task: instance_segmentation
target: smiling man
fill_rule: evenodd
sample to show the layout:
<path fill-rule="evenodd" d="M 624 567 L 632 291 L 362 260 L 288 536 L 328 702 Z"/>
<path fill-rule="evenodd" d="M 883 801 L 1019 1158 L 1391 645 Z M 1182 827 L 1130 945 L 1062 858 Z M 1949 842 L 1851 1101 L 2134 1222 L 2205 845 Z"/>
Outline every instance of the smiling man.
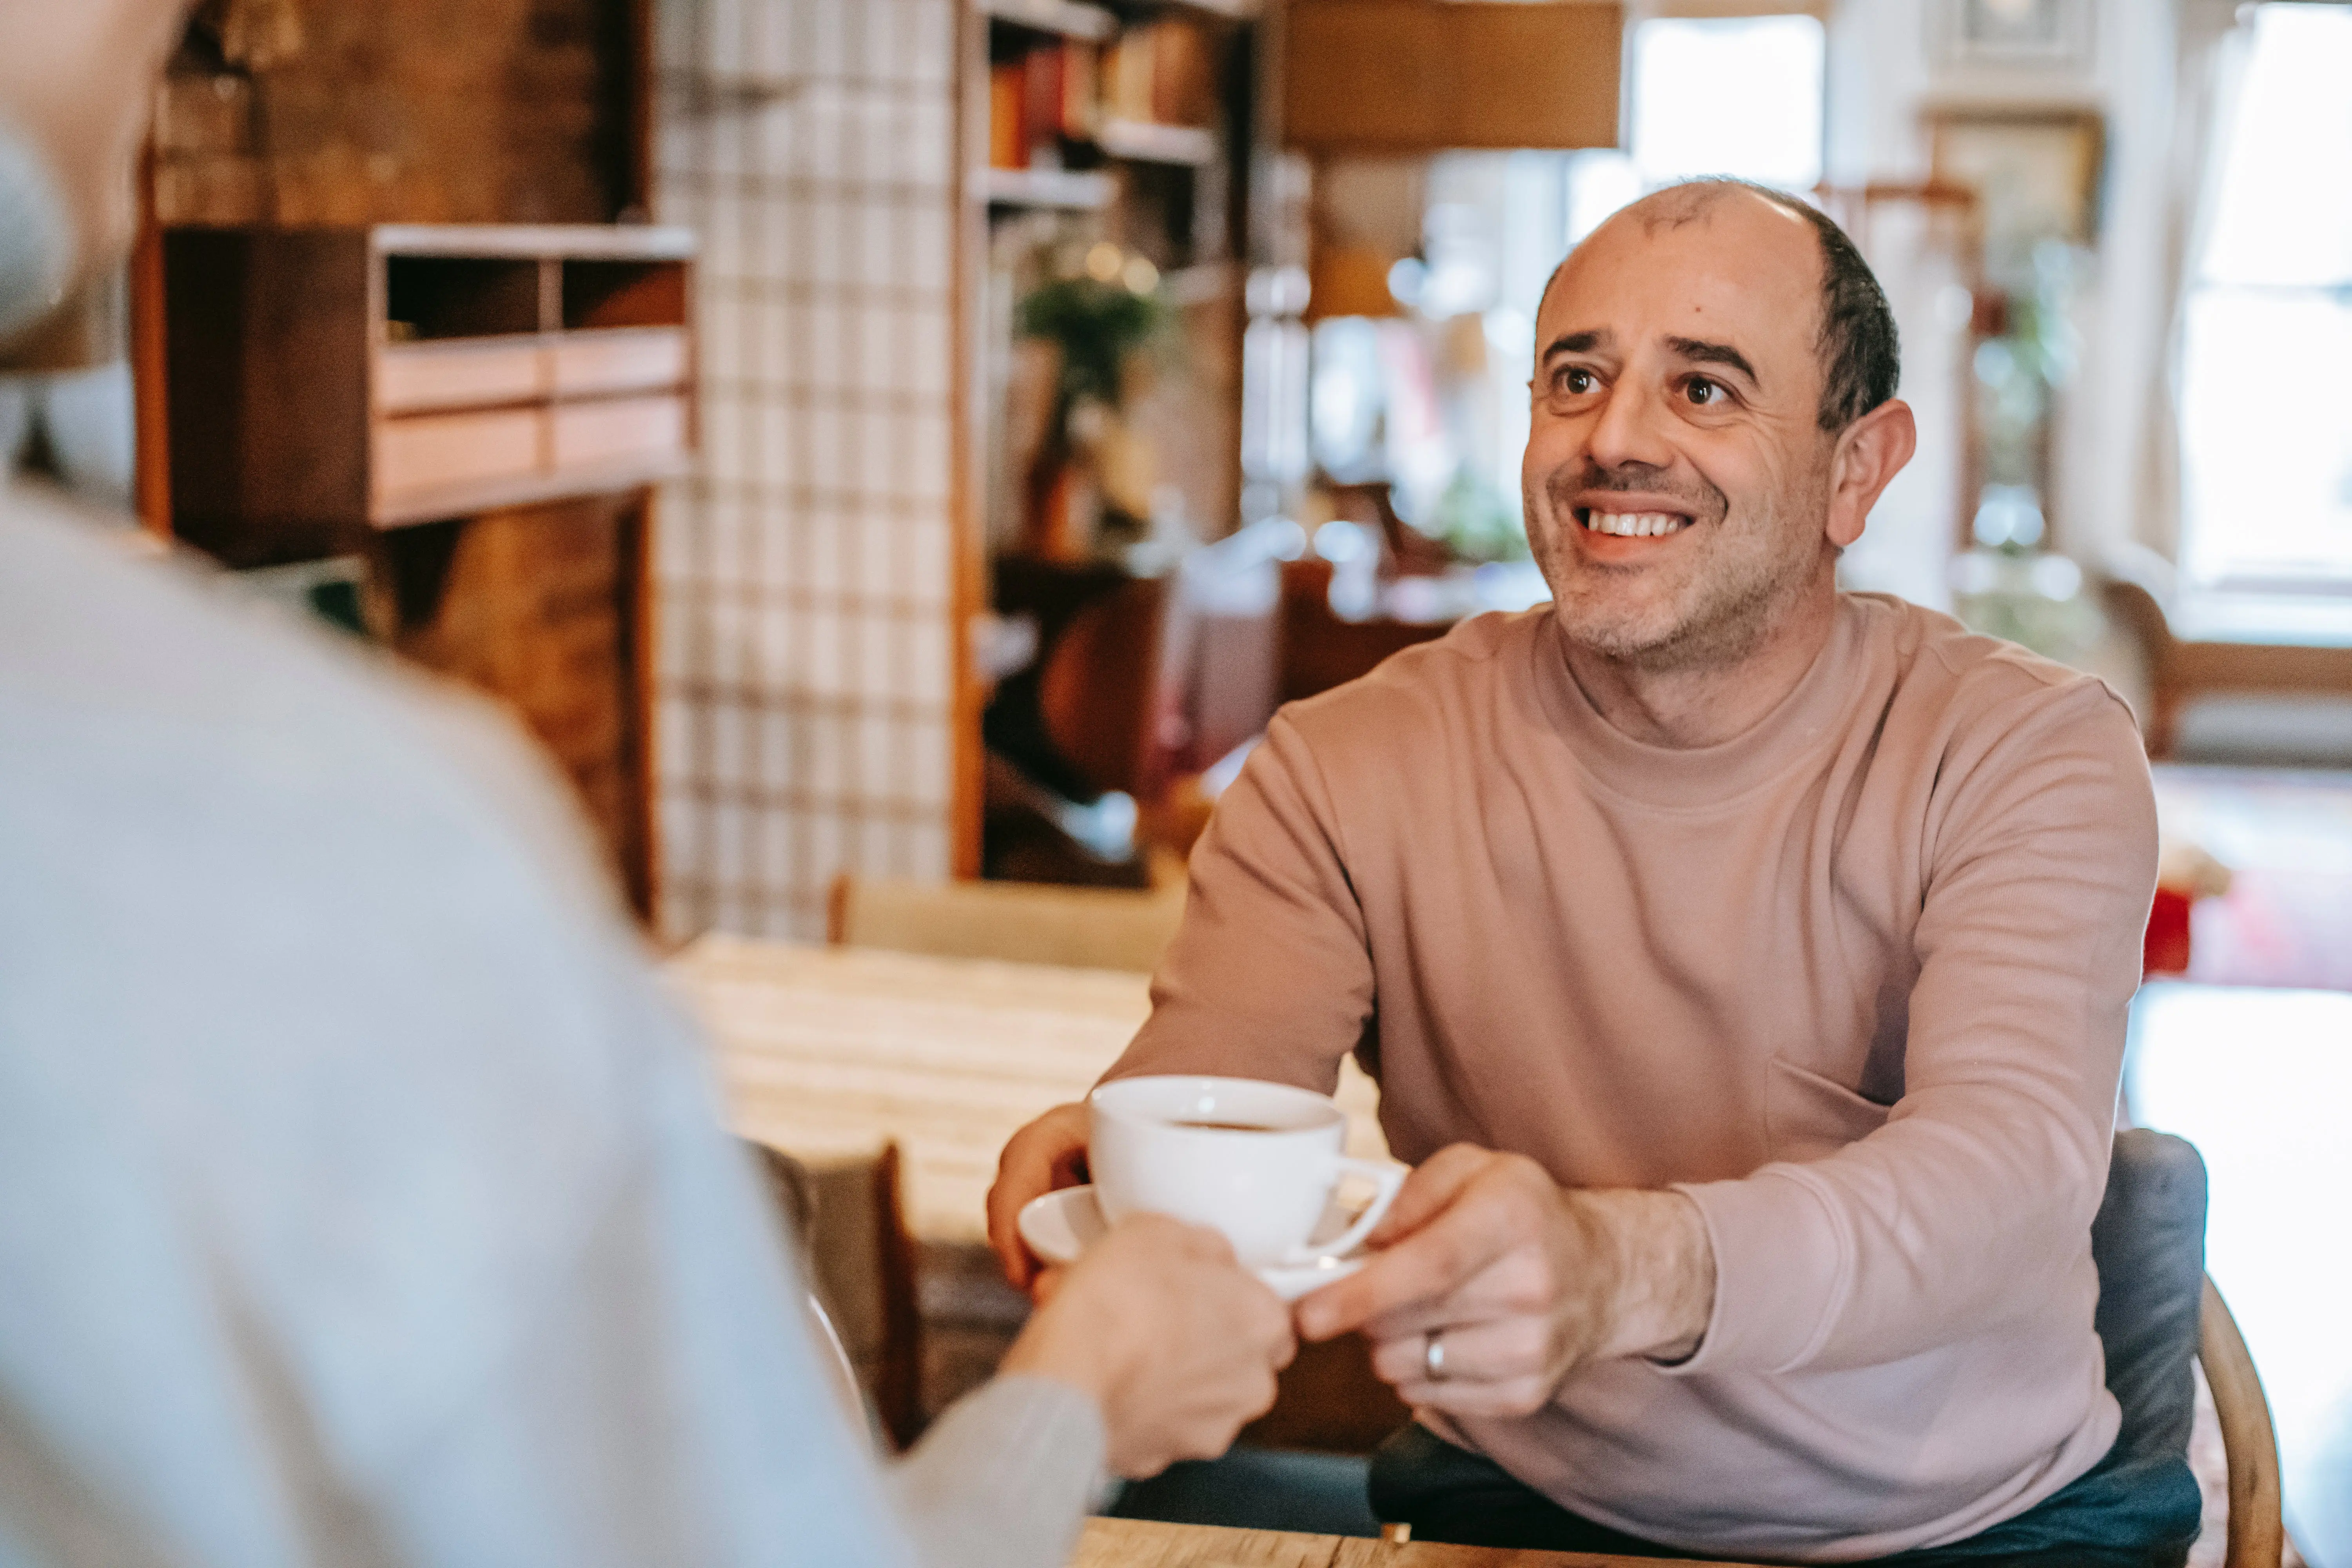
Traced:
<path fill-rule="evenodd" d="M 2198 1494 L 2179 1455 L 2137 1455 L 2104 1385 L 2088 1226 L 2102 1195 L 2123 1041 L 2156 861 L 2151 789 L 2131 715 L 2105 686 L 1896 599 L 1838 592 L 1834 563 L 1914 447 L 1890 312 L 1867 268 L 1837 226 L 1793 198 L 1724 181 L 1659 192 L 1605 223 L 1559 268 L 1541 305 L 1523 490 L 1529 533 L 1555 602 L 1518 616 L 1487 616 L 1277 717 L 1193 856 L 1192 898 L 1145 1026 L 1114 1071 L 1246 1073 L 1328 1089 L 1350 1051 L 1379 1079 L 1391 1147 L 1417 1166 L 1361 1271 L 1300 1303 L 1301 1331 L 1319 1339 L 1361 1328 L 1417 1420 L 1374 1460 L 1373 1504 L 1427 1540 L 1810 1562 L 2177 1563 L 2197 1527 Z M 1028 1273 L 1011 1217 L 1030 1195 L 1077 1175 L 1084 1118 L 1066 1106 L 1034 1122 L 1006 1150 L 991 1222 L 1010 1272 Z"/>

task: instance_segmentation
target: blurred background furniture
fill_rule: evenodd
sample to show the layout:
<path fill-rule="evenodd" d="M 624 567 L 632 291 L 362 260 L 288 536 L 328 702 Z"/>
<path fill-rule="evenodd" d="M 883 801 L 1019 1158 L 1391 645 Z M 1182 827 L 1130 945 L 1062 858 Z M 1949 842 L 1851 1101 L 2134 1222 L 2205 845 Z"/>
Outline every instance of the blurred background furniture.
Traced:
<path fill-rule="evenodd" d="M 805 1162 L 769 1144 L 750 1143 L 796 1245 L 824 1341 L 839 1354 L 856 1403 L 895 1447 L 904 1449 L 921 1430 L 919 1312 L 916 1295 L 914 1245 L 903 1221 L 898 1147 L 887 1142 L 877 1151 Z"/>
<path fill-rule="evenodd" d="M 2165 563 L 2141 552 L 2111 559 L 2102 587 L 2109 613 L 2137 643 L 2147 673 L 2150 708 L 2143 721 L 2150 756 L 2170 758 L 2180 740 L 2183 714 L 2195 701 L 2214 697 L 2325 698 L 2342 702 L 2352 699 L 2352 642 L 2320 632 L 2297 637 L 2294 617 L 2280 615 L 2281 605 L 2242 605 L 2236 626 L 2225 615 L 2182 617 Z M 2327 620 L 2347 622 L 2347 605 L 2329 604 Z"/>
<path fill-rule="evenodd" d="M 276 564 L 365 550 L 373 531 L 574 497 L 635 490 L 681 472 L 692 447 L 691 232 L 646 226 L 379 225 L 354 228 L 176 228 L 163 237 L 173 533 L 234 566 Z"/>
<path fill-rule="evenodd" d="M 862 948 L 1149 973 L 1156 967 L 1181 917 L 1186 888 L 1180 878 L 1152 892 L 997 881 L 922 882 L 904 879 L 862 879 L 844 874 L 835 884 L 828 925 L 828 942 Z"/>

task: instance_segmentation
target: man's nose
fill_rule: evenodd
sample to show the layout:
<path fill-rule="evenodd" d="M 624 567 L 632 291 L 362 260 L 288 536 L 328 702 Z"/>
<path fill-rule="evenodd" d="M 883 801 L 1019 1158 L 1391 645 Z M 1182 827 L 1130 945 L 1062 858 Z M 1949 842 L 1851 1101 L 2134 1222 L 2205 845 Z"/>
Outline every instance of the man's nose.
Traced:
<path fill-rule="evenodd" d="M 1614 468 L 1630 465 L 1669 467 L 1675 456 L 1665 438 L 1666 412 L 1653 390 L 1628 379 L 1610 388 L 1588 439 L 1588 456 L 1601 468 Z"/>

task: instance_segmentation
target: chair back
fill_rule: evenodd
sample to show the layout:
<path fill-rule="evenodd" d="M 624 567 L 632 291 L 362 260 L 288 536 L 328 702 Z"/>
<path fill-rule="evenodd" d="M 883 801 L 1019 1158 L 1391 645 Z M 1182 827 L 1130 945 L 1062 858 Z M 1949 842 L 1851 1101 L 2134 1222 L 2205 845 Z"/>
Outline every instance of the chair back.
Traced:
<path fill-rule="evenodd" d="M 2106 1384 L 2123 1412 L 2116 1445 L 2130 1454 L 2186 1455 L 2195 1415 L 2194 1363 L 2202 1355 L 2222 1428 L 2231 1475 L 2230 1568 L 2277 1568 L 2284 1542 L 2275 1445 L 2270 1441 L 2267 1405 L 2235 1331 L 2203 1270 L 2208 1180 L 2201 1157 L 2185 1139 L 2145 1129 L 2130 1129 L 2116 1134 L 2105 1198 L 2092 1226 L 2093 1253 L 2101 1288 L 2095 1325 L 2105 1348 Z M 2232 1345 L 2242 1366 L 2221 1360 Z"/>
<path fill-rule="evenodd" d="M 899 1150 L 894 1142 L 871 1154 L 804 1163 L 770 1146 L 751 1144 L 793 1237 L 810 1291 L 805 1306 L 811 1333 L 822 1351 L 829 1350 L 826 1371 L 854 1406 L 867 1410 L 886 1438 L 902 1449 L 919 1434 L 922 1418 L 919 1381 L 921 1351 L 914 1243 L 904 1223 Z"/>
<path fill-rule="evenodd" d="M 2147 1129 L 2130 1129 L 2116 1134 L 2105 1197 L 2092 1226 L 2093 1252 L 2101 1288 L 2095 1324 L 2105 1352 L 2107 1385 L 2124 1412 L 2121 1442 L 2147 1453 L 2187 1453 L 2195 1406 L 2193 1364 L 2199 1345 L 2207 1196 L 2206 1169 L 2195 1147 L 2181 1138 Z"/>
<path fill-rule="evenodd" d="M 844 875 L 833 885 L 827 934 L 832 942 L 943 956 L 978 958 L 1150 973 L 1172 938 L 1183 910 L 1184 883 L 1147 891 L 992 881 L 935 882 L 860 879 Z"/>

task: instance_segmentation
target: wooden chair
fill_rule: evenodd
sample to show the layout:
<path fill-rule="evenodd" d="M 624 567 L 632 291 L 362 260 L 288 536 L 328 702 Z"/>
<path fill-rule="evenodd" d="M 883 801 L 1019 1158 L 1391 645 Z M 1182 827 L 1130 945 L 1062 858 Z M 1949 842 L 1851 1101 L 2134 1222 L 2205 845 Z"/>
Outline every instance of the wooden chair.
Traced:
<path fill-rule="evenodd" d="M 2107 609 L 2140 647 L 2147 669 L 2151 694 L 2146 743 L 2150 757 L 2164 759 L 2174 752 L 2181 714 L 2192 700 L 2213 694 L 2293 696 L 2340 695 L 2352 690 L 2352 646 L 2184 639 L 2174 635 L 2167 612 L 2164 586 L 2151 570 L 2111 564 L 2109 576 L 2102 584 Z"/>
<path fill-rule="evenodd" d="M 2279 1456 L 2270 1410 L 2256 1370 L 2231 1313 L 2209 1275 L 2203 1282 L 2198 1357 L 2212 1395 L 2222 1436 L 2228 1468 L 2227 1568 L 2276 1568 L 2282 1562 L 2285 1538 Z"/>
<path fill-rule="evenodd" d="M 920 1396 L 920 1323 L 915 1280 L 915 1247 L 903 1216 L 900 1155 L 895 1142 L 863 1159 L 803 1162 L 766 1145 L 753 1144 L 779 1208 L 789 1221 L 811 1289 L 812 1331 L 821 1342 L 829 1342 L 884 1435 L 902 1449 L 919 1435 L 922 1418 Z"/>
<path fill-rule="evenodd" d="M 828 904 L 828 942 L 910 952 L 1150 973 L 1174 933 L 1183 910 L 1184 885 L 1180 877 L 1149 891 L 991 881 L 937 882 L 861 879 L 845 873 L 833 883 Z"/>
<path fill-rule="evenodd" d="M 2092 1226 L 2092 1247 L 2101 1289 L 2095 1323 L 2106 1354 L 2106 1384 L 2124 1412 L 2117 1445 L 2147 1456 L 2187 1451 L 2194 1411 L 2192 1360 L 2203 1365 L 2220 1420 L 2229 1473 L 2228 1563 L 2233 1568 L 2279 1568 L 2284 1540 L 2278 1455 L 2261 1384 L 2229 1311 L 2203 1268 L 2208 1183 L 2202 1159 L 2184 1139 L 2146 1129 L 2126 1129 L 2116 1135 L 2105 1195 Z"/>

